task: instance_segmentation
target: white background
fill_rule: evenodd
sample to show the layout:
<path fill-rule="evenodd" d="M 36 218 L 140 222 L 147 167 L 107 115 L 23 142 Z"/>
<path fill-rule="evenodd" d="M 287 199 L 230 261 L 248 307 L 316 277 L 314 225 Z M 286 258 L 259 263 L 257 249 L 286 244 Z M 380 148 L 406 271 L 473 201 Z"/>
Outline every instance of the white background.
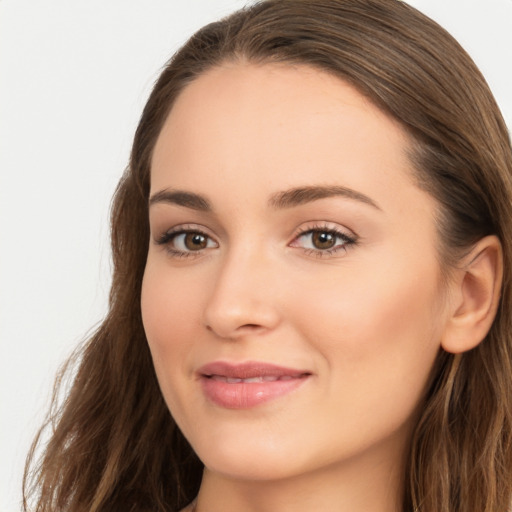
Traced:
<path fill-rule="evenodd" d="M 195 29 L 247 3 L 243 0 L 0 0 L 0 512 L 18 512 L 23 462 L 31 440 L 46 411 L 55 371 L 72 349 L 104 315 L 110 280 L 108 229 L 109 202 L 117 181 L 127 161 L 132 137 L 144 102 L 162 64 Z M 512 124 L 512 0 L 413 0 L 409 2 L 441 23 L 458 38 L 484 72 L 504 112 L 509 128 Z"/>

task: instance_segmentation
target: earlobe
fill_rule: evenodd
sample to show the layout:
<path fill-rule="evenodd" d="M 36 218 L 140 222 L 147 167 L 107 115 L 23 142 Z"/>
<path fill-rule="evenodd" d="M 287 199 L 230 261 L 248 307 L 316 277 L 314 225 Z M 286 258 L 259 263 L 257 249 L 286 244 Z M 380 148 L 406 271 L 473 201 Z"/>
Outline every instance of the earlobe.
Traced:
<path fill-rule="evenodd" d="M 478 345 L 485 338 L 494 320 L 499 302 L 501 289 L 503 269 L 503 263 L 501 243 L 496 236 L 487 236 L 479 241 L 467 256 L 463 258 L 462 266 L 455 271 L 456 275 L 450 285 L 453 299 L 450 314 L 443 335 L 441 343 L 443 350 L 452 353 L 460 353 L 470 350 Z"/>

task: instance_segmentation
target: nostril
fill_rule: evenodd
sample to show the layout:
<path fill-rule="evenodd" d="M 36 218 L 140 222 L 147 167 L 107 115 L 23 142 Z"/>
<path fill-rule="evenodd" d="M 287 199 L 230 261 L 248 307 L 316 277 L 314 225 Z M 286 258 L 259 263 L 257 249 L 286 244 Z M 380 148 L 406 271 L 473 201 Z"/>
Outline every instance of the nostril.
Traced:
<path fill-rule="evenodd" d="M 235 333 L 239 335 L 250 334 L 258 334 L 266 330 L 265 326 L 257 324 L 244 324 L 240 326 L 235 330 Z"/>
<path fill-rule="evenodd" d="M 208 331 L 215 334 L 227 339 L 234 339 L 241 336 L 255 334 L 255 335 L 265 330 L 265 326 L 258 324 L 254 324 L 243 324 L 229 331 L 222 331 L 221 326 L 216 327 L 211 325 L 205 326 Z"/>

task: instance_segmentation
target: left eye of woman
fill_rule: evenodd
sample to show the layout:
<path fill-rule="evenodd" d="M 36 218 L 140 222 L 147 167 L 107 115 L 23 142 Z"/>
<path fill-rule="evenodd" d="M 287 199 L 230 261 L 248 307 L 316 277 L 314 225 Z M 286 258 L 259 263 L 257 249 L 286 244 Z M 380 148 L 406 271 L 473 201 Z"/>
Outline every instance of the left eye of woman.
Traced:
<path fill-rule="evenodd" d="M 341 249 L 346 250 L 351 245 L 356 243 L 356 239 L 340 231 L 334 229 L 316 228 L 305 231 L 294 239 L 290 246 L 295 247 L 299 247 L 317 254 L 323 254 L 321 253 L 331 254 L 336 252 Z"/>

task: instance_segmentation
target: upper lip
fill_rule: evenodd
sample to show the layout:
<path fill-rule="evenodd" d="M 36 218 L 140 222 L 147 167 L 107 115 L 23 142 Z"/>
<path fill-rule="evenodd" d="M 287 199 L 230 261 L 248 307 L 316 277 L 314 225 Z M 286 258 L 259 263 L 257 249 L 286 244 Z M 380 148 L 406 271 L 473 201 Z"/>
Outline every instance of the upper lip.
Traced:
<path fill-rule="evenodd" d="M 259 377 L 293 377 L 298 378 L 312 374 L 309 371 L 295 368 L 290 368 L 264 362 L 252 361 L 241 363 L 233 363 L 221 361 L 208 363 L 200 367 L 198 371 L 199 375 L 204 377 L 221 376 L 228 378 L 247 379 Z"/>

